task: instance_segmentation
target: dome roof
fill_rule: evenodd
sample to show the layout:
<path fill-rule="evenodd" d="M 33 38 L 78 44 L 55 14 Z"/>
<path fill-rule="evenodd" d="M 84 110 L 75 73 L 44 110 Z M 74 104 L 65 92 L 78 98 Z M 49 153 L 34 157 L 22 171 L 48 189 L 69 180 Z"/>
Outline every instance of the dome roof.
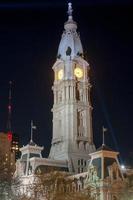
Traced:
<path fill-rule="evenodd" d="M 62 35 L 62 37 L 59 45 L 58 52 L 58 57 L 63 59 L 64 61 L 66 58 L 66 56 L 71 56 L 73 59 L 75 56 L 79 56 L 83 55 L 83 50 L 79 34 L 77 32 L 77 23 L 73 20 L 72 13 L 72 6 L 70 2 L 68 5 L 68 20 L 64 25 L 64 29 L 65 29 Z"/>

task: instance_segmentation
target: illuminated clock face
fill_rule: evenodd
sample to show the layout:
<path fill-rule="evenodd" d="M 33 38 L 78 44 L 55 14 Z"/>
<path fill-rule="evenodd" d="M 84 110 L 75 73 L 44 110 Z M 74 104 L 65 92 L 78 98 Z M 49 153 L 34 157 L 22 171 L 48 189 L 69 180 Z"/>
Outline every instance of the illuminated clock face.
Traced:
<path fill-rule="evenodd" d="M 83 71 L 80 67 L 76 67 L 74 71 L 75 76 L 78 78 L 82 78 L 83 76 Z"/>
<path fill-rule="evenodd" d="M 62 79 L 64 75 L 63 69 L 60 69 L 58 72 L 58 80 L 62 80 Z"/>

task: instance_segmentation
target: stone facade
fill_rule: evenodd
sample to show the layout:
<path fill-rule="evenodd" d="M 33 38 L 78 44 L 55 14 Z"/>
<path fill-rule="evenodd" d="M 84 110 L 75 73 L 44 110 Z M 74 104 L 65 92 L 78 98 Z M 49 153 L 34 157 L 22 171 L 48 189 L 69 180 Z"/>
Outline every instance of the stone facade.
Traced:
<path fill-rule="evenodd" d="M 91 86 L 88 74 L 89 70 L 89 65 L 83 56 L 83 50 L 80 38 L 77 32 L 77 24 L 73 20 L 71 10 L 71 5 L 69 5 L 68 11 L 69 15 L 68 20 L 64 26 L 65 30 L 64 30 L 60 44 L 59 43 L 58 57 L 53 67 L 54 72 L 55 76 L 53 87 L 52 86 L 54 97 L 54 103 L 52 111 L 53 113 L 53 129 L 52 144 L 49 156 L 50 159 L 66 160 L 68 163 L 69 171 L 74 173 L 83 172 L 87 170 L 86 165 L 88 158 L 88 154 L 95 151 L 95 147 L 93 142 L 92 121 L 92 108 L 91 104 L 90 97 Z M 80 160 L 83 160 L 83 165 L 79 165 Z"/>

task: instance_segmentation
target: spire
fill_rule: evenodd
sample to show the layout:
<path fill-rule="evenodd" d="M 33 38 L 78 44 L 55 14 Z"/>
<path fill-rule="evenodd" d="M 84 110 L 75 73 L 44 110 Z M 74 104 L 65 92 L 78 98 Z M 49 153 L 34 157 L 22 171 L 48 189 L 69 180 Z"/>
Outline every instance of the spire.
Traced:
<path fill-rule="evenodd" d="M 11 103 L 12 99 L 12 81 L 9 81 L 9 90 L 8 103 L 8 113 L 7 126 L 7 131 L 10 131 L 11 132 L 12 127 L 11 126 L 11 122 L 12 108 L 12 101 Z"/>
<path fill-rule="evenodd" d="M 68 20 L 72 20 L 73 19 L 72 12 L 73 14 L 72 3 L 70 1 L 68 4 L 68 13 L 67 11 L 68 15 Z"/>

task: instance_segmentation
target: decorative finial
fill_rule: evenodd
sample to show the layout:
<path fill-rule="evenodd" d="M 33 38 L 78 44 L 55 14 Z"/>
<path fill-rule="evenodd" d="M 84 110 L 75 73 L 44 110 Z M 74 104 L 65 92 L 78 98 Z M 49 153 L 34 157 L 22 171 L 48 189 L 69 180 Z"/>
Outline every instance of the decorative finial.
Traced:
<path fill-rule="evenodd" d="M 68 15 L 69 19 L 72 19 L 72 12 L 73 14 L 72 3 L 70 1 L 68 4 Z"/>
<path fill-rule="evenodd" d="M 102 146 L 106 145 L 105 144 L 105 135 L 104 135 L 106 131 L 107 133 L 107 127 L 106 129 L 103 125 L 102 129 L 103 137 L 103 141 Z"/>

